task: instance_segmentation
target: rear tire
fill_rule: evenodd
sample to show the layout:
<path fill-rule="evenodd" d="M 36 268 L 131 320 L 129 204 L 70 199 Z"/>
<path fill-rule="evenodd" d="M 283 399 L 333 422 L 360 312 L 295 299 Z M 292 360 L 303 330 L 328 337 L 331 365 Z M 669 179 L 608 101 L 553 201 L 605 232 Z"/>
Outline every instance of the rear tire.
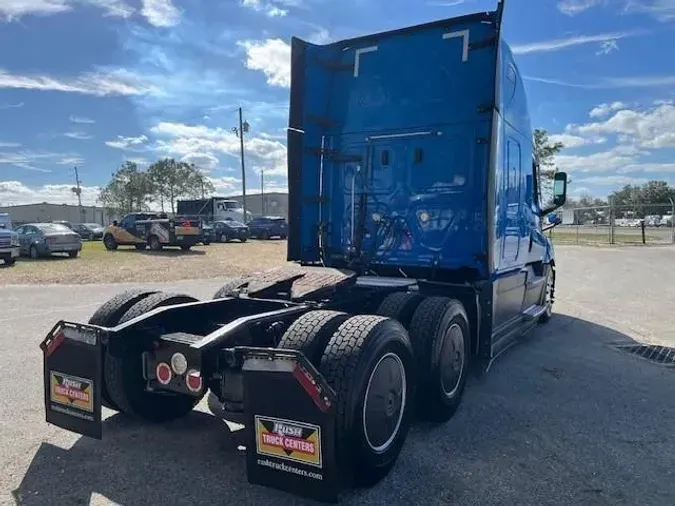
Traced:
<path fill-rule="evenodd" d="M 118 245 L 114 238 L 111 234 L 106 234 L 103 239 L 103 242 L 106 249 L 110 251 L 118 249 Z"/>
<path fill-rule="evenodd" d="M 401 292 L 395 292 L 388 295 L 381 303 L 376 313 L 379 315 L 395 319 L 401 323 L 406 329 L 410 329 L 410 324 L 414 313 L 417 308 L 424 299 L 422 295 L 413 293 Z"/>
<path fill-rule="evenodd" d="M 342 324 L 331 338 L 321 360 L 320 371 L 337 394 L 336 443 L 338 464 L 356 486 L 372 486 L 384 477 L 394 465 L 403 446 L 410 424 L 409 402 L 414 388 L 413 377 L 414 364 L 411 345 L 407 332 L 400 323 L 385 317 L 370 315 L 362 315 L 350 318 Z"/>
<path fill-rule="evenodd" d="M 135 247 L 135 249 L 141 251 L 146 250 L 147 246 L 146 244 L 136 244 Z"/>
<path fill-rule="evenodd" d="M 117 325 L 122 317 L 130 308 L 143 299 L 157 292 L 144 290 L 130 290 L 121 293 L 111 299 L 98 308 L 89 320 L 89 324 L 105 327 L 113 327 Z M 105 407 L 119 411 L 120 409 L 111 400 L 104 381 L 102 387 L 102 402 Z M 104 349 L 103 355 L 104 359 L 104 368 L 107 355 L 105 348 Z"/>
<path fill-rule="evenodd" d="M 410 325 L 410 336 L 417 364 L 418 378 L 417 403 L 421 416 L 426 420 L 439 423 L 445 422 L 453 416 L 461 402 L 468 374 L 471 345 L 469 321 L 463 305 L 457 300 L 444 297 L 429 297 L 422 302 L 415 312 Z"/>
<path fill-rule="evenodd" d="M 11 266 L 15 264 L 16 262 L 16 258 L 12 257 L 9 257 L 4 260 L 4 264 L 8 266 Z"/>
<path fill-rule="evenodd" d="M 308 312 L 297 319 L 287 330 L 282 337 L 277 348 L 296 350 L 302 352 L 305 356 L 315 367 L 319 367 L 323 353 L 329 340 L 339 327 L 343 323 L 349 318 L 348 314 L 336 311 L 319 310 Z"/>
<path fill-rule="evenodd" d="M 72 258 L 76 258 L 78 256 L 79 252 L 77 251 L 70 251 L 72 252 L 68 252 L 69 257 Z"/>
<path fill-rule="evenodd" d="M 191 411 L 203 396 L 195 397 L 189 395 L 168 392 L 156 393 L 146 391 L 146 382 L 143 376 L 143 362 L 141 358 L 145 343 L 141 340 L 135 347 L 131 342 L 130 351 L 121 357 L 108 356 L 105 361 L 104 378 L 110 399 L 118 406 L 120 411 L 128 415 L 134 416 L 153 423 L 162 423 L 184 416 Z M 119 321 L 123 323 L 162 306 L 196 301 L 198 299 L 185 295 L 158 292 L 138 302 L 128 310 Z M 133 340 L 143 336 L 135 333 L 127 335 L 127 339 Z"/>
<path fill-rule="evenodd" d="M 267 230 L 263 230 L 260 235 L 260 238 L 263 240 L 269 240 L 270 238 L 270 234 Z"/>
<path fill-rule="evenodd" d="M 227 297 L 232 296 L 234 290 L 247 281 L 247 278 L 240 277 L 231 280 L 227 282 L 214 294 L 213 299 L 218 299 Z"/>
<path fill-rule="evenodd" d="M 180 248 L 182 251 L 189 251 L 191 248 L 191 246 L 187 245 L 181 245 Z"/>
<path fill-rule="evenodd" d="M 31 259 L 37 259 L 39 258 L 39 254 L 36 246 L 32 245 L 29 250 L 29 255 Z"/>
<path fill-rule="evenodd" d="M 242 238 L 240 239 L 241 243 L 243 243 L 247 242 L 247 238 Z"/>

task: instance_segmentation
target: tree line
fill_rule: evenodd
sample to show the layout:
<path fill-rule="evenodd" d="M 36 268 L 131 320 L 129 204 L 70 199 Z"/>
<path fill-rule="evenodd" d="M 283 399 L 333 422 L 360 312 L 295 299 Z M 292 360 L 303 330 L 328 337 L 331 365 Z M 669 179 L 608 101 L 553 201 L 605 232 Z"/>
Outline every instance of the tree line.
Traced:
<path fill-rule="evenodd" d="M 213 194 L 215 189 L 202 170 L 194 165 L 171 158 L 164 158 L 153 163 L 146 170 L 141 170 L 135 162 L 127 161 L 112 174 L 112 178 L 100 194 L 99 199 L 112 214 L 121 215 L 132 212 L 149 210 L 150 206 L 160 207 L 163 212 L 168 207 L 171 212 L 175 213 L 176 200 L 183 198 L 204 198 Z M 666 182 L 654 180 L 641 185 L 627 185 L 609 194 L 616 209 L 615 217 L 642 217 L 652 214 L 668 214 L 663 205 L 675 200 L 675 189 Z M 565 147 L 563 143 L 551 141 L 545 129 L 533 129 L 533 154 L 540 166 L 540 170 L 545 180 L 551 182 L 557 170 L 554 162 L 555 158 Z M 608 199 L 594 197 L 582 194 L 579 199 L 569 199 L 566 208 L 596 208 L 578 211 L 578 219 L 585 221 L 596 220 L 607 214 L 599 208 L 610 205 Z"/>
<path fill-rule="evenodd" d="M 141 170 L 135 162 L 127 161 L 113 173 L 110 181 L 101 191 L 99 199 L 111 214 L 122 215 L 129 213 L 149 210 L 151 206 L 155 207 L 159 205 L 162 211 L 166 211 L 167 205 L 171 212 L 175 213 L 176 200 L 183 198 L 203 198 L 214 193 L 215 188 L 203 171 L 194 165 L 171 158 L 167 158 L 156 161 L 145 170 Z"/>

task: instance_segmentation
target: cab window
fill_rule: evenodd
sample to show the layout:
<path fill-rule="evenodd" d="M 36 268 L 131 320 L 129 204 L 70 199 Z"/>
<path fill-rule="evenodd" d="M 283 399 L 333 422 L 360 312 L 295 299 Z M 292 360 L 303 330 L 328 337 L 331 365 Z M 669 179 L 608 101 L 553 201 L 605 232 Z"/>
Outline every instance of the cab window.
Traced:
<path fill-rule="evenodd" d="M 123 220 L 120 226 L 123 228 L 132 228 L 135 224 L 135 217 L 133 216 L 126 216 Z"/>

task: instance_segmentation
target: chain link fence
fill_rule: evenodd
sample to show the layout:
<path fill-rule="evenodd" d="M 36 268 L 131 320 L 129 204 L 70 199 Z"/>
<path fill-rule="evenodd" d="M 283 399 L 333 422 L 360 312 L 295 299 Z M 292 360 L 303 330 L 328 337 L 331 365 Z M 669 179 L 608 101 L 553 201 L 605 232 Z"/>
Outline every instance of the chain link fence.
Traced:
<path fill-rule="evenodd" d="M 547 232 L 554 242 L 560 244 L 590 245 L 617 244 L 675 244 L 675 204 L 670 202 L 660 204 L 617 206 L 611 204 L 604 206 L 573 208 L 564 208 L 555 213 L 562 219 L 562 223 Z"/>

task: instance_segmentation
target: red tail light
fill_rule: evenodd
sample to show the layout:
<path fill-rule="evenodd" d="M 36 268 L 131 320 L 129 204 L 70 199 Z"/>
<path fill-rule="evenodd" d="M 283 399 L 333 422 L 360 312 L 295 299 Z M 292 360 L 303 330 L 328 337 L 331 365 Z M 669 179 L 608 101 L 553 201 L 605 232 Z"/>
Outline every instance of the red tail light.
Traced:
<path fill-rule="evenodd" d="M 182 227 L 191 227 L 191 222 L 188 220 L 184 220 L 182 223 Z"/>
<path fill-rule="evenodd" d="M 186 376 L 186 384 L 189 390 L 193 392 L 199 392 L 202 388 L 202 379 L 199 371 L 195 370 L 196 369 L 191 369 Z"/>
<path fill-rule="evenodd" d="M 170 366 L 166 363 L 162 362 L 156 365 L 155 373 L 156 377 L 160 384 L 165 385 L 170 384 L 172 377 L 172 372 Z"/>

